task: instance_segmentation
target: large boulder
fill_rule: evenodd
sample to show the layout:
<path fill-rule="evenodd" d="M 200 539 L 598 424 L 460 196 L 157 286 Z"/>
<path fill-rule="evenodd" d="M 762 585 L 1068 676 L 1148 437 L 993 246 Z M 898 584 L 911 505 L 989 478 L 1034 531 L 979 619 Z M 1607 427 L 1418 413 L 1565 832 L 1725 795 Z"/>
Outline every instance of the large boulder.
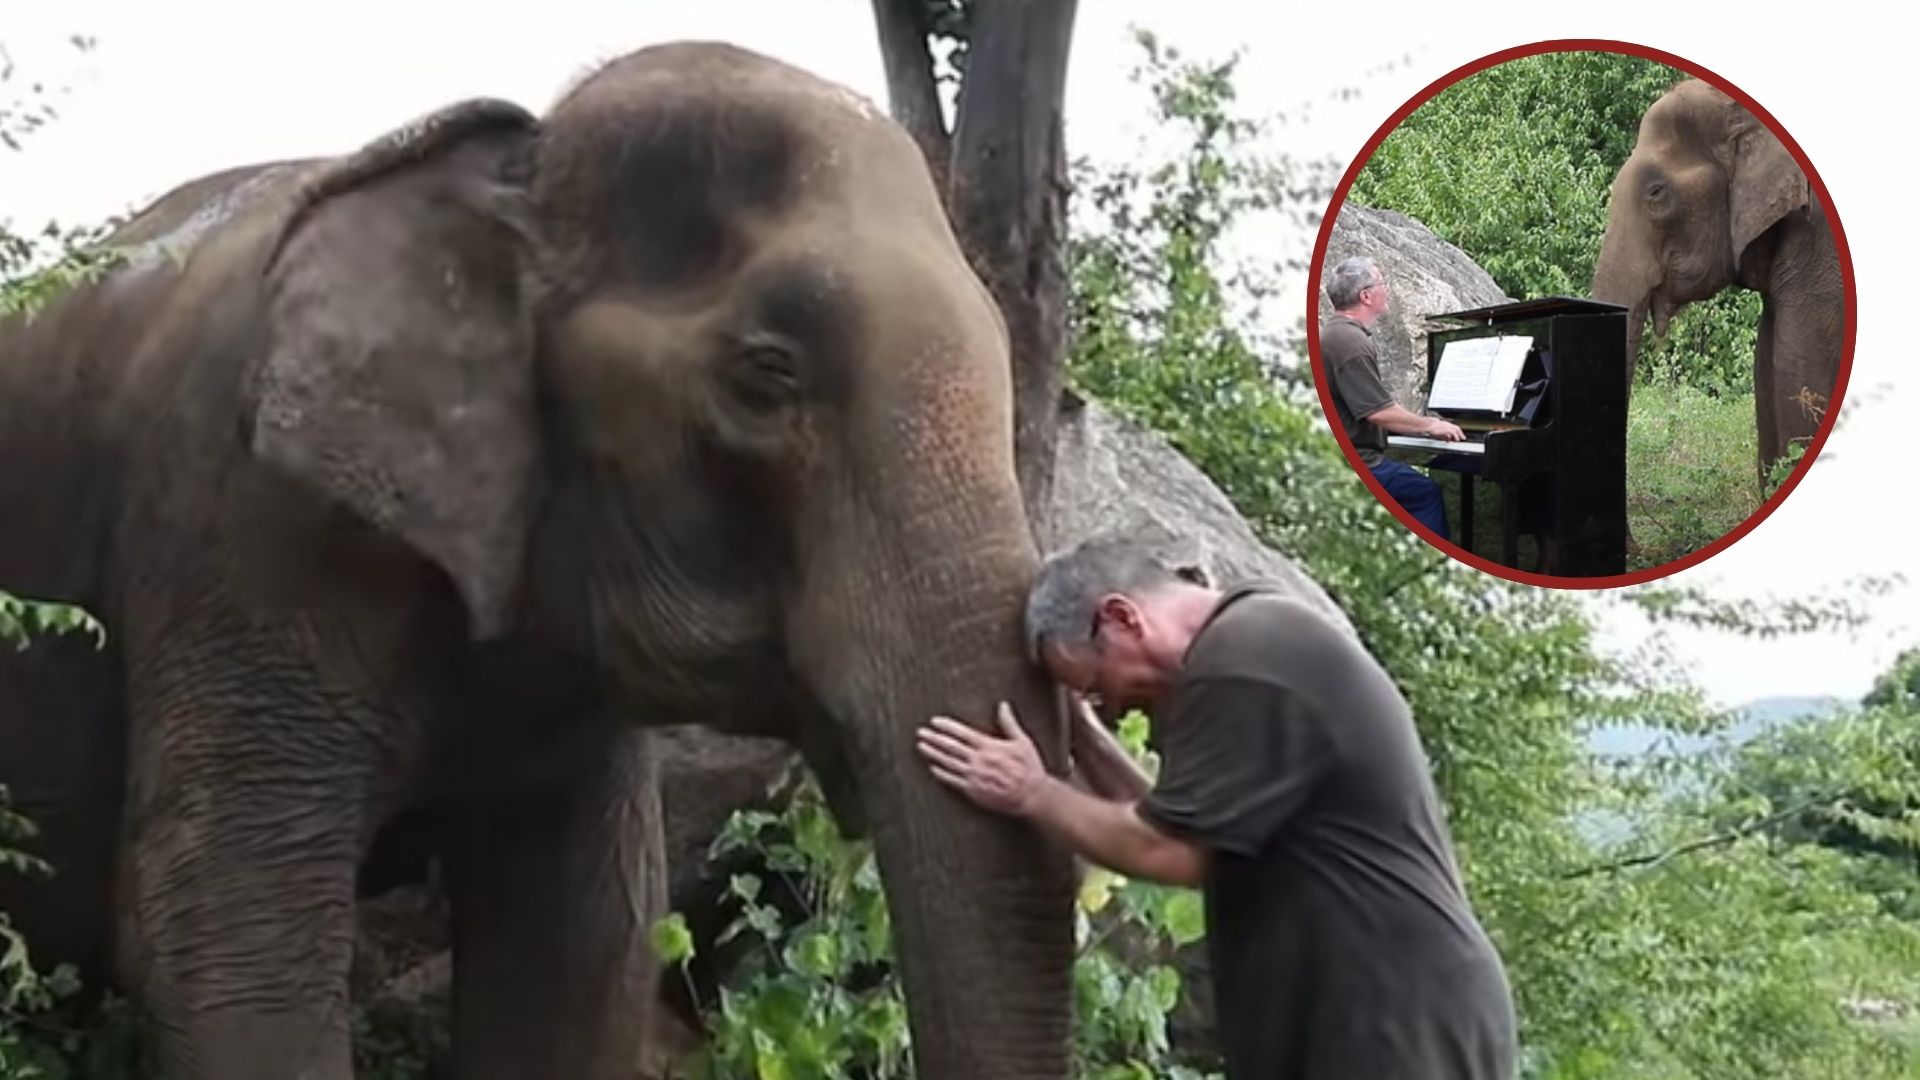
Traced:
<path fill-rule="evenodd" d="M 1351 633 L 1351 623 L 1332 598 L 1285 554 L 1263 544 L 1223 492 L 1200 470 L 1155 432 L 1122 418 L 1101 404 L 1067 394 L 1059 418 L 1051 521 L 1044 545 L 1050 550 L 1064 549 L 1092 536 L 1116 534 L 1154 539 L 1171 555 L 1204 568 L 1216 583 L 1262 578 L 1280 586 L 1289 594 L 1314 606 Z"/>
<path fill-rule="evenodd" d="M 1323 288 L 1331 269 L 1347 258 L 1358 255 L 1374 259 L 1389 285 L 1389 309 L 1373 328 L 1383 381 L 1398 403 L 1413 412 L 1424 409 L 1427 337 L 1435 325 L 1429 316 L 1510 302 L 1491 277 L 1460 249 L 1439 237 L 1419 221 L 1395 211 L 1371 208 L 1348 201 L 1342 205 L 1330 234 L 1322 271 L 1322 290 L 1316 301 L 1321 324 L 1334 313 Z"/>

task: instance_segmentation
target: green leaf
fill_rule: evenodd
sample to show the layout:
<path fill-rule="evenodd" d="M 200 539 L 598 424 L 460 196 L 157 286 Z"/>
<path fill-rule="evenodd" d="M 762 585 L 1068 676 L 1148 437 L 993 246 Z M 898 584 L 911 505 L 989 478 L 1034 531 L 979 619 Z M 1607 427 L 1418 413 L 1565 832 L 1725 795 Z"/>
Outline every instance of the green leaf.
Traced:
<path fill-rule="evenodd" d="M 1204 902 L 1201 893 L 1191 890 L 1183 890 L 1173 894 L 1166 902 L 1165 915 L 1165 925 L 1176 946 L 1184 946 L 1202 939 L 1206 933 Z"/>
<path fill-rule="evenodd" d="M 840 972 L 840 952 L 837 940 L 828 934 L 816 932 L 809 934 L 801 939 L 790 962 L 800 972 L 829 980 Z"/>
<path fill-rule="evenodd" d="M 757 902 L 763 883 L 758 876 L 751 874 L 735 874 L 730 877 L 729 892 L 740 899 L 748 905 L 753 905 Z"/>
<path fill-rule="evenodd" d="M 694 956 L 694 940 L 682 913 L 675 912 L 655 922 L 651 930 L 651 944 L 656 954 L 664 965 L 683 964 Z"/>

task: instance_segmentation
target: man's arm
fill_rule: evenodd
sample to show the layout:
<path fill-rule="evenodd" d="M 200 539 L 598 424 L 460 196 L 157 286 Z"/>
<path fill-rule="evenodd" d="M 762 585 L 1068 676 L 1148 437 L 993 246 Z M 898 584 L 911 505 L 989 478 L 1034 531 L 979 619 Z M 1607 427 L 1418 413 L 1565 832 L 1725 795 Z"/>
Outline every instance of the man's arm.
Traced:
<path fill-rule="evenodd" d="M 1139 816 L 1135 803 L 1111 801 L 1090 795 L 1049 776 L 1023 814 L 1080 855 L 1110 870 L 1129 877 L 1194 888 L 1203 886 L 1208 862 L 1206 850 L 1160 831 Z"/>
<path fill-rule="evenodd" d="M 1424 436 L 1454 441 L 1464 440 L 1464 434 L 1458 426 L 1440 418 L 1423 416 L 1410 412 L 1396 402 L 1363 417 L 1364 421 L 1398 434 Z"/>
<path fill-rule="evenodd" d="M 1152 780 L 1133 760 L 1124 747 L 1083 701 L 1076 698 L 1073 710 L 1072 746 L 1075 765 L 1093 795 L 1110 800 L 1129 803 L 1145 798 L 1152 788 Z"/>
<path fill-rule="evenodd" d="M 987 809 L 1030 819 L 1082 856 L 1120 874 L 1173 884 L 1197 886 L 1204 881 L 1207 860 L 1203 849 L 1155 828 L 1139 816 L 1132 802 L 1108 801 L 1080 791 L 1045 772 L 1037 751 L 1004 702 L 995 714 L 1004 737 L 995 737 L 948 717 L 935 717 L 919 732 L 919 747 L 935 776 Z"/>
<path fill-rule="evenodd" d="M 1446 421 L 1413 413 L 1394 402 L 1378 376 L 1377 361 L 1370 345 L 1360 345 L 1358 350 L 1342 356 L 1330 357 L 1327 362 L 1335 393 L 1360 420 L 1397 434 L 1427 436 L 1457 441 L 1465 437 L 1458 427 Z"/>

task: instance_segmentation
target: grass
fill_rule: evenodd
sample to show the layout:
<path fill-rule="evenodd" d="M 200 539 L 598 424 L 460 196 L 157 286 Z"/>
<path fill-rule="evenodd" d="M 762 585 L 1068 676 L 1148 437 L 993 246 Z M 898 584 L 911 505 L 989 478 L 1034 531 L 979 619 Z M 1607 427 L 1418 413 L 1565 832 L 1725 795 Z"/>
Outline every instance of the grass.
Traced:
<path fill-rule="evenodd" d="M 1682 384 L 1644 383 L 1634 388 L 1629 417 L 1627 474 L 1629 527 L 1640 548 L 1627 559 L 1629 572 L 1662 565 L 1702 549 L 1742 524 L 1763 502 L 1755 467 L 1756 439 L 1752 395 L 1717 398 Z M 1499 494 L 1496 485 L 1475 483 L 1473 552 L 1496 563 L 1501 559 Z M 1458 477 L 1435 470 L 1444 494 L 1448 519 L 1459 541 Z M 1535 568 L 1534 542 L 1523 534 L 1518 541 L 1518 564 L 1524 570 Z"/>
<path fill-rule="evenodd" d="M 1629 557 L 1629 570 L 1658 566 L 1700 550 L 1739 526 L 1761 507 L 1762 500 L 1755 463 L 1757 446 L 1752 395 L 1715 398 L 1685 385 L 1636 385 L 1631 402 L 1628 430 L 1628 510 L 1630 527 L 1642 550 Z"/>

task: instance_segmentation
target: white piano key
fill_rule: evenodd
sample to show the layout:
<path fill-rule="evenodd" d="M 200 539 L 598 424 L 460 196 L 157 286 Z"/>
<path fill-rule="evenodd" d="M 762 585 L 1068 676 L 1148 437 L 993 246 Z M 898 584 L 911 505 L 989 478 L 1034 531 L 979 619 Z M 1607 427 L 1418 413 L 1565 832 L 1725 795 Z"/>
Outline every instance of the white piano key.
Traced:
<path fill-rule="evenodd" d="M 1409 436 L 1390 435 L 1387 439 L 1388 445 L 1455 453 L 1485 455 L 1485 443 L 1471 440 L 1455 441 Z"/>

